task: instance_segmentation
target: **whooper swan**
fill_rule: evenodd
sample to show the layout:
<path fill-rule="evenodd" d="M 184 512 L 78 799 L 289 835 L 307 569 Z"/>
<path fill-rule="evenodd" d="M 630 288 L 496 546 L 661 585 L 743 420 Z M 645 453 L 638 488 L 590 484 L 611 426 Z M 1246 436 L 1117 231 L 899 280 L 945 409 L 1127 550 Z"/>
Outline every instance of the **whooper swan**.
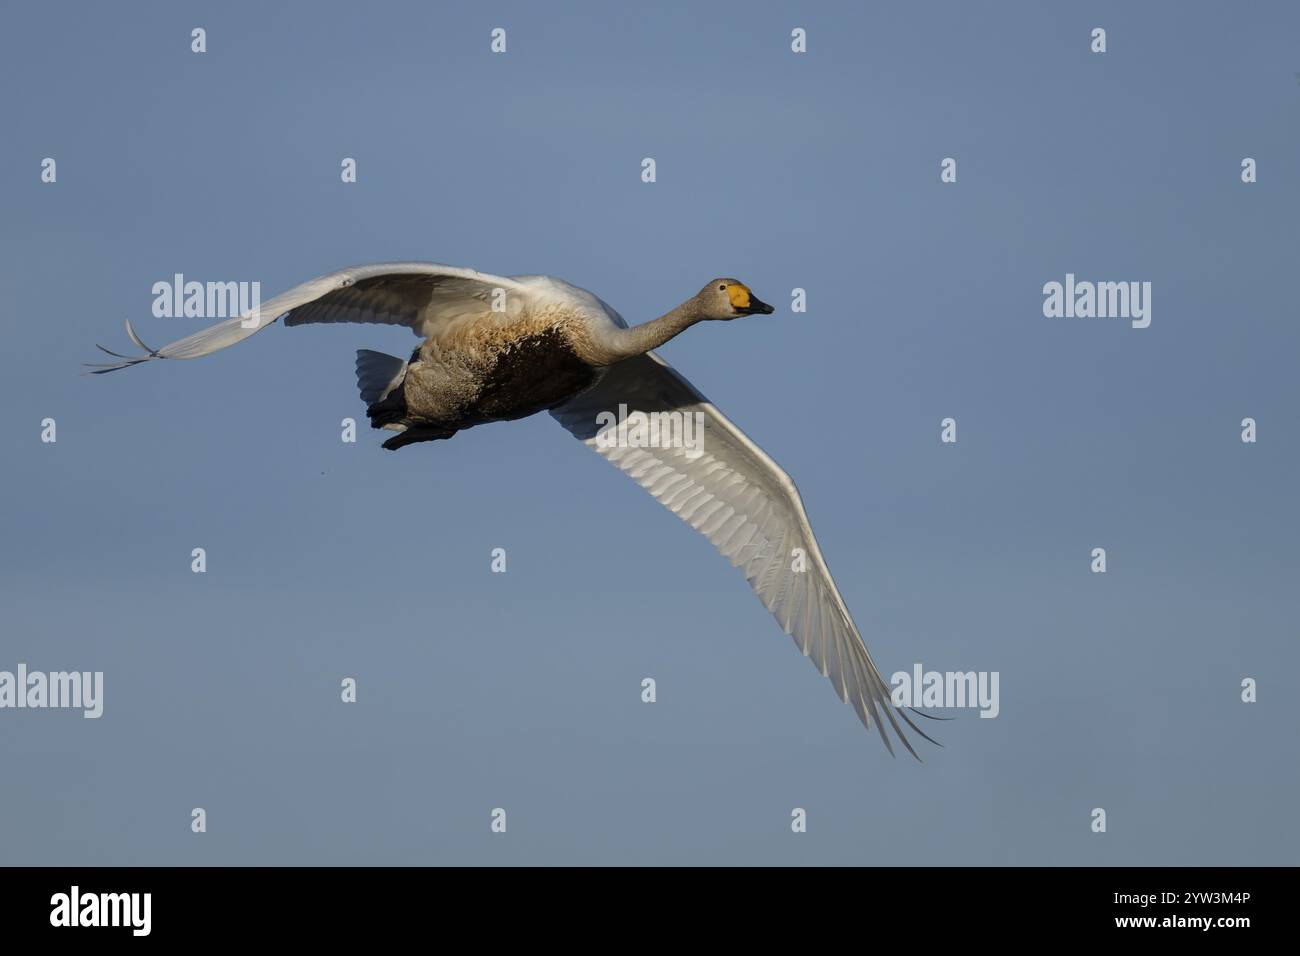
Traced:
<path fill-rule="evenodd" d="M 145 346 L 128 321 L 127 333 L 146 354 L 95 367 L 98 374 L 158 359 L 193 359 L 237 343 L 284 316 L 284 325 L 347 322 L 405 325 L 423 340 L 407 360 L 364 349 L 357 352 L 356 375 L 372 426 L 396 432 L 382 444 L 387 449 L 450 437 L 457 431 L 488 422 L 518 419 L 544 410 L 712 542 L 743 573 L 763 603 L 869 729 L 873 723 L 892 754 L 886 720 L 910 753 L 917 756 L 899 721 L 930 740 L 890 698 L 890 690 L 867 651 L 821 555 L 797 491 L 788 475 L 653 350 L 695 323 L 773 312 L 736 279 L 715 278 L 688 300 L 658 318 L 633 327 L 599 298 L 566 282 L 547 276 L 502 277 L 436 264 L 405 261 L 348 268 L 307 282 L 263 304 L 257 317 L 233 317 L 157 350 Z M 610 419 L 623 411 L 625 425 L 642 415 L 677 412 L 704 426 L 691 446 L 662 440 L 648 448 L 619 440 Z"/>

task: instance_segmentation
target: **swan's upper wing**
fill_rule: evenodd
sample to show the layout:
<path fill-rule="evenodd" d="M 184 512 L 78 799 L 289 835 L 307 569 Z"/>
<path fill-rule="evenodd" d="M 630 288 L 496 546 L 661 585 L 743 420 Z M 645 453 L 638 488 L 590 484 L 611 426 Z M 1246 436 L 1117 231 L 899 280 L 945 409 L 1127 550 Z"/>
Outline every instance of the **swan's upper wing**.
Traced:
<path fill-rule="evenodd" d="M 127 321 L 128 336 L 147 354 L 133 358 L 99 348 L 125 361 L 92 366 L 98 374 L 161 358 L 189 359 L 205 355 L 234 344 L 272 324 L 279 316 L 287 314 L 285 325 L 342 322 L 375 323 L 409 326 L 419 337 L 427 337 L 445 324 L 467 316 L 477 316 L 491 311 L 495 290 L 504 289 L 507 307 L 512 297 L 528 289 L 516 280 L 433 263 L 405 262 L 351 267 L 308 281 L 261 304 L 259 317 L 242 316 L 230 318 L 156 350 L 145 345 Z"/>
<path fill-rule="evenodd" d="M 894 752 L 882 721 L 882 714 L 909 752 L 916 755 L 897 718 L 928 739 L 904 712 L 891 705 L 890 690 L 867 651 L 821 555 L 797 491 L 789 476 L 687 381 L 653 353 L 614 365 L 595 387 L 551 411 L 568 430 L 622 470 L 678 516 L 707 537 L 736 566 L 742 569 L 757 595 L 799 647 L 832 682 L 841 699 L 851 703 L 865 726 L 871 727 L 873 719 L 888 750 Z M 623 404 L 628 414 L 665 412 L 702 413 L 704 425 L 699 455 L 684 447 L 666 447 L 661 428 L 659 447 L 619 447 L 608 440 L 614 433 L 606 418 L 597 426 L 599 412 L 617 414 Z M 796 547 L 804 551 L 806 571 L 794 571 Z"/>

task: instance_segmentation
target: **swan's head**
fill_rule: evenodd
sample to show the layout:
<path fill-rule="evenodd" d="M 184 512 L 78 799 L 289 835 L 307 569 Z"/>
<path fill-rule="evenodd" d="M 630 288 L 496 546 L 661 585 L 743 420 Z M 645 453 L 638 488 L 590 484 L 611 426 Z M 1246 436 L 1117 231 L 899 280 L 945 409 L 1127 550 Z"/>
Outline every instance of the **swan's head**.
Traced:
<path fill-rule="evenodd" d="M 754 314 L 770 314 L 774 311 L 773 307 L 759 300 L 745 284 L 733 278 L 722 277 L 713 280 L 704 287 L 696 297 L 704 317 L 708 319 L 727 320 L 742 316 Z"/>

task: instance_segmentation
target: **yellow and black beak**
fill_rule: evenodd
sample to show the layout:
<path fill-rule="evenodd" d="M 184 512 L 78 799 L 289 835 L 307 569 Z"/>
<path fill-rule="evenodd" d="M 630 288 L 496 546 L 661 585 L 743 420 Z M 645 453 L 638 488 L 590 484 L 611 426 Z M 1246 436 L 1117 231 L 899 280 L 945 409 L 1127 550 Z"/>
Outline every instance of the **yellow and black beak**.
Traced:
<path fill-rule="evenodd" d="M 770 314 L 774 311 L 773 307 L 763 302 L 753 295 L 747 286 L 739 282 L 730 282 L 725 287 L 731 306 L 737 315 Z"/>

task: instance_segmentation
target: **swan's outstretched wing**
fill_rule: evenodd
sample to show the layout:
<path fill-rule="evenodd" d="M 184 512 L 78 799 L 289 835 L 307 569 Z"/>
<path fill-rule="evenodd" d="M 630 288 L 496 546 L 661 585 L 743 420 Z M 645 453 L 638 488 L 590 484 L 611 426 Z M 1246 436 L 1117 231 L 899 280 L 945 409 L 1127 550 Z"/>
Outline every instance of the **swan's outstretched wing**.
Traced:
<path fill-rule="evenodd" d="M 241 341 L 273 323 L 279 317 L 287 314 L 284 325 L 343 322 L 406 325 L 423 339 L 457 319 L 480 316 L 491 311 L 497 297 L 508 312 L 519 305 L 519 297 L 527 292 L 527 286 L 515 280 L 435 263 L 405 262 L 351 267 L 308 281 L 261 304 L 259 317 L 242 316 L 230 318 L 156 350 L 145 346 L 128 320 L 127 332 L 133 342 L 147 353 L 136 358 L 100 349 L 124 361 L 93 366 L 95 375 L 156 359 L 188 359 L 203 356 Z"/>
<path fill-rule="evenodd" d="M 799 647 L 832 682 L 841 699 L 851 703 L 865 727 L 874 722 L 889 752 L 894 752 L 882 720 L 887 720 L 908 751 L 917 757 L 898 719 L 929 740 L 903 711 L 892 706 L 889 687 L 874 664 L 833 581 L 816 542 L 797 490 L 788 475 L 672 368 L 652 353 L 613 365 L 595 387 L 551 411 L 568 430 L 622 470 L 678 516 L 707 537 L 723 555 L 743 571 L 757 595 Z M 610 441 L 617 427 L 596 419 L 602 411 L 617 416 L 624 405 L 627 412 L 702 414 L 703 438 L 691 448 L 671 446 L 660 427 L 658 447 L 619 447 Z M 796 549 L 802 549 L 806 570 L 796 571 Z"/>

